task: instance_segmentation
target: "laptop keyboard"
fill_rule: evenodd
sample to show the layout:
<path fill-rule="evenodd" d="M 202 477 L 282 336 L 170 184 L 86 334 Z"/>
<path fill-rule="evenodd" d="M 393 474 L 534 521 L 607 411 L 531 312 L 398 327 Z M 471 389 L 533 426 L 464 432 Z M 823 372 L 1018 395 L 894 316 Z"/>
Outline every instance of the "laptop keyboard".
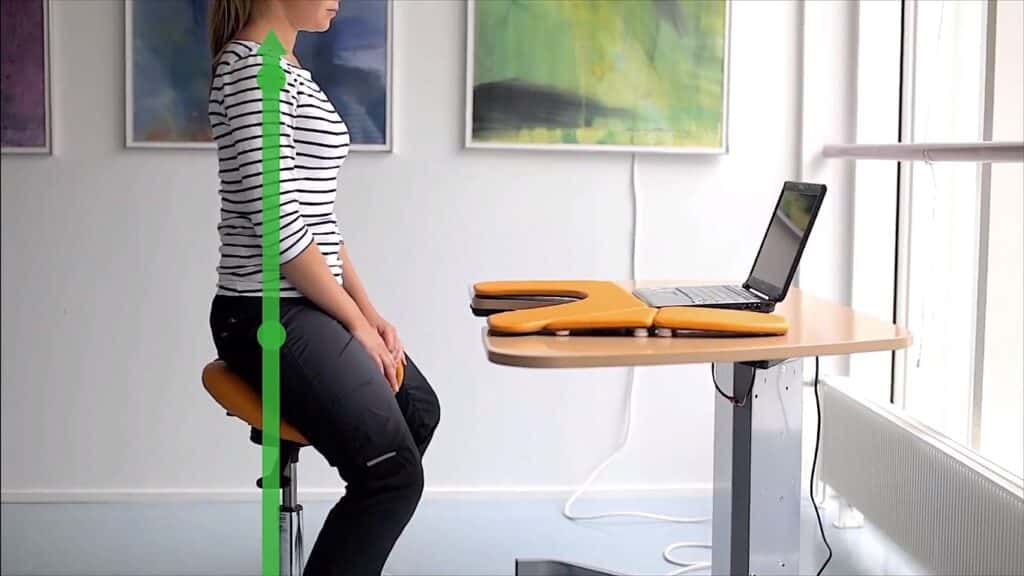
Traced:
<path fill-rule="evenodd" d="M 760 300 L 747 291 L 735 286 L 701 286 L 695 287 L 676 288 L 676 291 L 685 298 L 689 299 L 692 304 L 709 304 L 725 302 L 759 302 Z"/>

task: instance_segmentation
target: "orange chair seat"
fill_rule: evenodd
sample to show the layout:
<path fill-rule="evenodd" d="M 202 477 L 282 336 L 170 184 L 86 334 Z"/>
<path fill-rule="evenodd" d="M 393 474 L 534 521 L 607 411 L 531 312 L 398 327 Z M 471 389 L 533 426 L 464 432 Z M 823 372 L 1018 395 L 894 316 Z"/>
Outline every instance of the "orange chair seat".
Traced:
<path fill-rule="evenodd" d="M 255 429 L 262 430 L 262 402 L 260 396 L 239 376 L 228 368 L 225 362 L 217 360 L 205 365 L 202 374 L 202 381 L 205 389 L 229 414 L 242 420 Z M 308 446 L 308 440 L 293 426 L 282 419 L 280 426 L 280 437 L 285 440 Z M 404 366 L 397 364 L 397 377 L 399 382 L 404 381 Z"/>
<path fill-rule="evenodd" d="M 202 381 L 205 388 L 208 392 L 229 414 L 242 420 L 254 428 L 262 430 L 262 404 L 260 396 L 222 361 L 218 360 L 208 363 L 202 372 Z M 280 437 L 285 440 L 304 445 L 309 445 L 307 439 L 290 424 L 282 420 L 280 424 Z"/>

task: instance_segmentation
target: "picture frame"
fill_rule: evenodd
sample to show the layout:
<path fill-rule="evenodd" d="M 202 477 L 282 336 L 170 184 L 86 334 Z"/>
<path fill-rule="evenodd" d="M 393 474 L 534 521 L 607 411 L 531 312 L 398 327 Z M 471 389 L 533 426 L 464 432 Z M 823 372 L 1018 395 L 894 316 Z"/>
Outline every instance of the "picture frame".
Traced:
<path fill-rule="evenodd" d="M 729 55 L 731 28 L 731 1 L 722 0 L 724 7 L 722 66 L 720 141 L 716 146 L 677 146 L 634 144 L 555 143 L 503 141 L 489 141 L 474 137 L 475 91 L 477 0 L 467 0 L 466 37 L 464 143 L 466 149 L 495 149 L 549 151 L 615 152 L 696 155 L 723 155 L 728 153 L 729 79 Z M 489 9 L 496 4 L 495 0 L 487 0 Z"/>
<path fill-rule="evenodd" d="M 3 2 L 3 11 L 32 8 L 37 1 L 40 9 L 40 35 L 41 49 L 39 67 L 40 78 L 36 81 L 42 85 L 25 88 L 33 93 L 21 97 L 19 87 L 8 84 L 3 85 L 4 110 L 3 127 L 0 131 L 0 154 L 9 155 L 53 155 L 53 111 L 51 89 L 52 65 L 51 67 L 50 0 L 27 0 L 23 2 Z M 41 125 L 25 130 L 18 130 L 11 127 L 19 118 L 6 116 L 17 115 L 20 107 L 37 104 L 26 100 L 37 100 L 34 88 L 42 93 L 42 101 L 37 103 L 39 108 L 31 111 L 42 116 Z M 17 55 L 11 54 L 2 55 L 5 68 L 10 65 L 18 66 L 23 64 L 25 51 L 19 50 Z M 22 39 L 4 30 L 4 51 L 14 50 L 14 43 Z M 12 14 L 5 14 L 3 20 L 19 24 L 18 31 L 27 32 L 23 26 L 24 19 Z M 18 144 L 17 140 L 26 140 L 30 142 Z"/>
<path fill-rule="evenodd" d="M 164 119 L 162 129 L 154 130 L 146 115 L 154 108 L 163 114 L 167 107 L 150 106 L 142 111 L 136 83 L 143 68 L 136 61 L 136 13 L 138 0 L 126 0 L 124 9 L 125 51 L 125 144 L 126 148 L 181 149 L 216 149 L 209 131 L 205 90 L 209 82 L 210 62 L 205 31 L 207 3 L 201 0 L 162 0 L 161 10 L 172 10 L 172 14 L 194 28 L 186 32 L 193 44 L 187 47 L 192 58 L 183 65 L 188 68 L 171 70 L 166 57 L 156 59 L 167 71 L 167 75 L 186 79 L 187 87 L 178 87 L 167 81 L 162 85 L 163 95 L 154 96 L 155 101 L 174 100 L 179 111 Z M 349 125 L 352 136 L 351 152 L 394 152 L 395 146 L 394 97 L 394 0 L 348 0 L 345 4 L 353 12 L 355 6 L 382 6 L 384 10 L 383 75 L 384 104 L 382 114 L 377 106 L 377 115 L 369 125 L 365 121 L 355 126 L 355 114 L 347 114 L 338 101 L 342 98 L 336 86 L 320 86 Z M 301 33 L 295 49 L 297 55 L 321 41 L 332 41 L 326 35 L 334 34 L 339 37 L 343 33 L 332 24 L 332 29 L 317 35 Z M 345 18 L 346 12 L 344 8 L 336 21 L 340 26 L 354 22 Z M 194 11 L 190 16 L 173 12 L 175 5 Z M 380 125 L 384 127 L 372 133 L 358 130 Z M 367 135 L 372 139 L 368 143 L 358 140 Z M 316 68 L 309 68 L 316 81 Z M 170 135 L 161 137 L 160 130 Z"/>

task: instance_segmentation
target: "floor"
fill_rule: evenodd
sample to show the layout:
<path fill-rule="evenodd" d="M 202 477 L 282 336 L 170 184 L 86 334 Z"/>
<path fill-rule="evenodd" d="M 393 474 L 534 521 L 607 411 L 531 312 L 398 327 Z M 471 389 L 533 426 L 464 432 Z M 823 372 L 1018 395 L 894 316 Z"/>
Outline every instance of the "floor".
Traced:
<path fill-rule="evenodd" d="M 171 502 L 120 504 L 3 504 L 2 509 L 2 575 L 48 575 L 259 575 L 259 505 L 254 502 Z M 427 494 L 384 571 L 394 576 L 484 576 L 513 574 L 515 557 L 552 557 L 637 575 L 665 575 L 675 568 L 661 559 L 663 549 L 674 541 L 710 541 L 710 522 L 694 525 L 677 525 L 630 519 L 571 523 L 560 516 L 562 500 L 547 496 L 518 496 L 514 498 L 464 497 Z M 827 533 L 835 554 L 825 574 L 923 574 L 920 566 L 868 522 L 863 528 L 839 530 L 830 525 L 836 507 L 832 502 L 826 509 Z M 663 497 L 624 500 L 609 497 L 579 502 L 579 513 L 629 509 L 685 516 L 710 516 L 711 498 L 688 497 L 669 499 Z M 800 574 L 814 574 L 825 555 L 811 507 L 804 501 Z M 305 521 L 308 540 L 312 540 L 331 502 L 306 502 Z M 685 560 L 710 560 L 710 550 L 677 550 L 674 555 Z"/>

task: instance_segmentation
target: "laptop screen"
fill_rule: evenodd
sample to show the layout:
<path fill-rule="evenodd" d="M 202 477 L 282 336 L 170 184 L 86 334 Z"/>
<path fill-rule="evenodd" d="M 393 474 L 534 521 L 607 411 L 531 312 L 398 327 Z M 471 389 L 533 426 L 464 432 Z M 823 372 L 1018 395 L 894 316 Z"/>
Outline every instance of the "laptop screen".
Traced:
<path fill-rule="evenodd" d="M 821 185 L 787 182 L 784 186 L 746 285 L 764 294 L 772 301 L 781 301 L 785 296 L 799 263 L 800 258 L 825 193 L 825 187 Z"/>

